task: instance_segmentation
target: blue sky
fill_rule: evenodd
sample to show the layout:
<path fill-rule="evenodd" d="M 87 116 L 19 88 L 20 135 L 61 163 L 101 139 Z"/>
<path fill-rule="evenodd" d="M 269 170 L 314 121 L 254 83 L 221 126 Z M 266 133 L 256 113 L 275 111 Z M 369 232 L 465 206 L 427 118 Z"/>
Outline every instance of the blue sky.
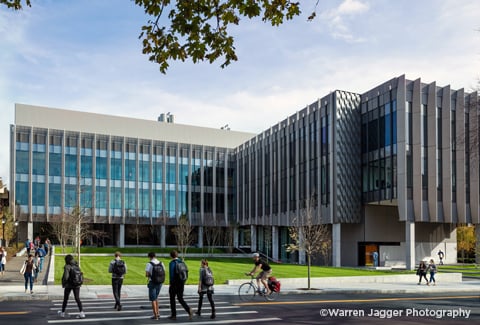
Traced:
<path fill-rule="evenodd" d="M 410 79 L 422 78 L 424 82 L 436 81 L 439 86 L 451 85 L 455 89 L 464 88 L 468 92 L 477 86 L 480 74 L 480 1 L 464 0 L 409 0 L 395 1 L 373 0 L 319 0 L 316 19 L 309 23 L 306 18 L 314 8 L 315 0 L 301 1 L 303 15 L 276 28 L 257 20 L 244 19 L 232 30 L 239 60 L 224 69 L 219 68 L 222 62 L 193 64 L 189 62 L 172 63 L 166 75 L 160 73 L 157 66 L 141 53 L 140 28 L 148 20 L 142 9 L 129 0 L 77 0 L 73 1 L 33 0 L 32 7 L 16 13 L 0 6 L 0 176 L 9 186 L 9 125 L 14 123 L 14 103 L 20 103 L 155 120 L 160 113 L 173 112 L 177 123 L 219 128 L 227 123 L 235 131 L 261 132 L 333 90 L 338 89 L 361 93 L 388 79 L 404 74 Z"/>

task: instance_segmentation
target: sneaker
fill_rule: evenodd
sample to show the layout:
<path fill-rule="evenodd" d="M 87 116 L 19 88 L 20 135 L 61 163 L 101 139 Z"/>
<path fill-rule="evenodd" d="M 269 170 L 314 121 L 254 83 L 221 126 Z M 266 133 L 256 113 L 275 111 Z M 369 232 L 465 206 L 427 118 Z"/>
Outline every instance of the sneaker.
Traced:
<path fill-rule="evenodd" d="M 30 293 L 33 294 L 33 290 L 31 290 Z"/>
<path fill-rule="evenodd" d="M 176 320 L 176 316 L 169 316 L 168 319 L 172 320 Z"/>
<path fill-rule="evenodd" d="M 58 311 L 57 313 L 59 317 L 64 318 L 65 318 L 65 313 L 61 311 Z"/>
<path fill-rule="evenodd" d="M 193 313 L 193 309 L 191 308 L 189 308 L 189 314 L 188 312 L 189 316 L 189 320 L 192 320 Z"/>
<path fill-rule="evenodd" d="M 82 319 L 86 317 L 84 312 L 82 310 L 77 316 L 78 319 Z"/>
<path fill-rule="evenodd" d="M 159 316 L 154 315 L 150 317 L 150 319 L 155 320 L 159 320 Z"/>

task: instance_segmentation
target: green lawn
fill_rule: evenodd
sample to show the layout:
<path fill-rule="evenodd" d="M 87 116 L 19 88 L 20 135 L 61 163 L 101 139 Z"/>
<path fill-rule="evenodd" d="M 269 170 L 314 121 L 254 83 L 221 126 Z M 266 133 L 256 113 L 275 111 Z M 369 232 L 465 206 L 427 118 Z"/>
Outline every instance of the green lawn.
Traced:
<path fill-rule="evenodd" d="M 238 279 L 249 279 L 243 273 L 248 272 L 253 268 L 252 258 L 210 258 L 209 265 L 214 274 L 216 284 L 226 283 L 227 280 Z M 82 255 L 81 260 L 81 268 L 84 273 L 85 280 L 85 284 L 96 285 L 104 285 L 111 284 L 111 274 L 108 273 L 109 262 L 112 260 L 112 256 L 96 256 Z M 403 272 L 399 271 L 382 271 L 354 268 L 346 268 L 324 267 L 312 266 L 311 271 L 311 277 L 351 276 L 374 275 L 384 275 L 399 274 Z M 124 285 L 139 285 L 146 284 L 145 269 L 148 257 L 138 257 L 124 256 L 122 259 L 126 261 L 128 271 L 124 281 Z M 307 277 L 307 267 L 299 265 L 272 263 L 273 275 L 278 278 L 294 278 Z M 198 272 L 200 265 L 201 258 L 189 258 L 185 261 L 190 271 L 187 284 L 194 284 L 198 283 Z M 60 284 L 64 262 L 64 257 L 57 255 L 55 261 L 55 284 Z M 164 258 L 160 259 L 168 268 L 169 259 Z M 122 249 L 122 253 L 127 253 L 129 249 Z M 139 253 L 139 249 L 135 249 L 135 253 Z M 168 272 L 167 274 L 166 284 L 168 284 Z M 107 253 L 112 253 L 111 247 Z M 94 253 L 100 253 L 97 249 Z"/>

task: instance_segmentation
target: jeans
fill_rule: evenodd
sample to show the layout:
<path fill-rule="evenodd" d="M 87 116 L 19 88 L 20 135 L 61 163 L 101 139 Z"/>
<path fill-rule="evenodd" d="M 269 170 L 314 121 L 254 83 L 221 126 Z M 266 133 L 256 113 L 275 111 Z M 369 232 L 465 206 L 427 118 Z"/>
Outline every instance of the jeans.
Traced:
<path fill-rule="evenodd" d="M 25 289 L 26 291 L 28 287 L 28 283 L 29 283 L 31 292 L 33 289 L 33 273 L 29 273 L 25 272 L 24 274 L 25 284 Z"/>

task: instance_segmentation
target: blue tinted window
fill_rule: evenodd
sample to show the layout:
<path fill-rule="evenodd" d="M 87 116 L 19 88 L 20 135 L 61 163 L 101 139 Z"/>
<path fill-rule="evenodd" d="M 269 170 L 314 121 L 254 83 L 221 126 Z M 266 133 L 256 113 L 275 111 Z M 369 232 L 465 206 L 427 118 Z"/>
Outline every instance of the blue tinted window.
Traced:
<path fill-rule="evenodd" d="M 81 176 L 85 178 L 91 178 L 93 175 L 93 168 L 92 157 L 90 156 L 81 156 Z"/>
<path fill-rule="evenodd" d="M 65 184 L 65 206 L 68 207 L 72 207 L 76 206 L 77 199 L 77 186 L 75 185 L 71 185 L 67 184 L 66 186 Z"/>
<path fill-rule="evenodd" d="M 44 206 L 45 204 L 45 185 L 46 184 L 42 183 L 33 182 L 32 185 L 32 205 L 37 206 Z"/>
<path fill-rule="evenodd" d="M 175 163 L 167 163 L 166 165 L 167 179 L 168 180 L 166 180 L 168 184 L 175 184 L 176 182 L 176 168 Z"/>
<path fill-rule="evenodd" d="M 397 144 L 397 113 L 396 111 L 392 113 L 392 128 L 393 126 L 392 135 L 392 142 L 393 144 Z"/>
<path fill-rule="evenodd" d="M 135 210 L 135 200 L 136 190 L 133 188 L 126 188 L 125 191 L 125 209 L 130 210 Z"/>
<path fill-rule="evenodd" d="M 29 155 L 28 151 L 21 151 L 17 150 L 16 153 L 16 173 L 19 174 L 28 174 L 29 172 Z"/>
<path fill-rule="evenodd" d="M 121 201 L 121 197 L 122 191 L 121 193 L 121 188 L 112 187 L 110 190 L 110 208 L 115 209 L 120 209 L 122 208 Z"/>
<path fill-rule="evenodd" d="M 32 174 L 37 175 L 45 175 L 45 170 L 46 165 L 45 158 L 46 156 L 44 152 L 33 152 L 32 155 Z"/>
<path fill-rule="evenodd" d="M 127 159 L 125 161 L 125 180 L 130 181 L 135 181 L 136 179 L 136 162 L 135 160 Z"/>
<path fill-rule="evenodd" d="M 122 163 L 121 159 L 113 158 L 111 158 L 111 162 L 110 171 L 111 175 L 110 176 L 112 180 L 121 180 L 122 178 Z"/>
<path fill-rule="evenodd" d="M 107 177 L 107 158 L 103 157 L 96 157 L 96 178 L 99 179 L 106 179 Z"/>
<path fill-rule="evenodd" d="M 16 181 L 15 186 L 16 201 L 22 206 L 28 206 L 28 199 L 29 195 L 28 186 L 28 182 Z"/>
<path fill-rule="evenodd" d="M 61 170 L 62 158 L 60 153 L 49 153 L 49 175 L 52 176 L 61 176 Z"/>
<path fill-rule="evenodd" d="M 140 181 L 145 182 L 149 182 L 150 180 L 150 163 L 147 161 L 140 161 L 139 164 L 140 172 L 139 170 L 139 175 Z"/>
<path fill-rule="evenodd" d="M 385 135 L 384 133 L 385 142 L 385 146 L 387 146 L 391 145 L 391 130 L 392 132 L 391 123 L 391 114 L 387 114 L 386 116 L 385 114 L 385 124 L 384 129 Z"/>
<path fill-rule="evenodd" d="M 61 205 L 61 186 L 60 184 L 56 184 L 50 183 L 49 186 L 49 206 L 52 207 L 60 207 Z"/>
<path fill-rule="evenodd" d="M 77 175 L 77 156 L 75 155 L 74 155 L 69 154 L 65 155 L 65 176 L 70 177 L 76 177 Z"/>
<path fill-rule="evenodd" d="M 103 186 L 96 186 L 96 199 L 95 197 L 96 203 L 96 207 L 99 208 L 107 208 L 107 188 Z"/>
<path fill-rule="evenodd" d="M 160 162 L 154 162 L 153 165 L 153 182 L 156 183 L 161 183 L 163 182 L 163 178 L 162 163 Z"/>

